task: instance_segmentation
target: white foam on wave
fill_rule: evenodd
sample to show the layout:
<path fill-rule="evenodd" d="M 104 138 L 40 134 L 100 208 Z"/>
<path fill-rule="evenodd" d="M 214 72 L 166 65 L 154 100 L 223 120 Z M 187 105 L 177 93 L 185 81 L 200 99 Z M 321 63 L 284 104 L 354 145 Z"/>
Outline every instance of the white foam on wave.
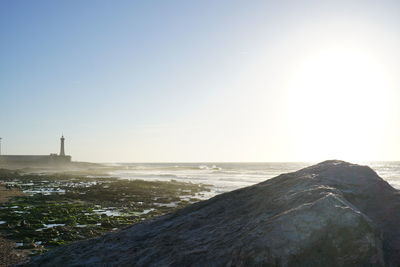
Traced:
<path fill-rule="evenodd" d="M 200 183 L 212 185 L 211 192 L 207 194 L 207 197 L 254 184 L 276 176 L 283 172 L 293 171 L 310 164 L 304 163 L 297 163 L 291 164 L 283 163 L 198 163 L 162 164 L 125 164 L 121 165 L 121 169 L 112 171 L 110 175 L 126 179 L 138 179 L 152 181 L 169 181 L 174 180 L 184 182 Z"/>
<path fill-rule="evenodd" d="M 109 174 L 124 179 L 138 179 L 152 181 L 169 181 L 174 180 L 184 182 L 200 183 L 212 185 L 212 189 L 211 193 L 204 194 L 208 197 L 258 183 L 277 176 L 281 174 L 298 170 L 304 167 L 311 165 L 315 163 L 292 163 L 285 162 L 281 163 L 170 163 L 153 163 L 145 164 L 125 163 L 120 165 L 121 169 L 117 169 Z M 380 176 L 388 181 L 395 188 L 400 189 L 400 162 L 369 162 L 364 164 L 371 166 Z"/>

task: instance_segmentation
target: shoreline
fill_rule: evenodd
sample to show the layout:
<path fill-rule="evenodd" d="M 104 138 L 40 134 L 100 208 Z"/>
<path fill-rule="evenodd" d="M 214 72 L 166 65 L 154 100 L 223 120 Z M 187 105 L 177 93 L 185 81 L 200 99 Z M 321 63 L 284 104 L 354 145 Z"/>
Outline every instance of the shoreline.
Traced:
<path fill-rule="evenodd" d="M 167 182 L 160 181 L 126 180 L 113 177 L 91 177 L 65 173 L 37 174 L 10 171 L 2 169 L 0 173 L 0 246 L 0 259 L 4 258 L 4 263 L 0 263 L 0 267 L 8 266 L 28 259 L 35 254 L 39 254 L 80 240 L 84 240 L 114 232 L 148 219 L 169 213 L 195 202 L 200 201 L 199 194 L 210 190 L 208 185 L 173 181 Z"/>
<path fill-rule="evenodd" d="M 11 198 L 17 196 L 21 196 L 25 195 L 22 191 L 22 190 L 15 188 L 7 188 L 7 187 L 1 180 L 0 183 L 0 204 L 8 202 Z"/>
<path fill-rule="evenodd" d="M 0 232 L 0 267 L 5 267 L 20 263 L 28 259 L 28 255 L 31 251 L 16 250 L 16 243 L 10 240 L 3 238 L 3 234 Z M 0 181 L 0 204 L 7 203 L 12 197 L 25 195 L 21 190 L 14 188 L 9 189 Z"/>

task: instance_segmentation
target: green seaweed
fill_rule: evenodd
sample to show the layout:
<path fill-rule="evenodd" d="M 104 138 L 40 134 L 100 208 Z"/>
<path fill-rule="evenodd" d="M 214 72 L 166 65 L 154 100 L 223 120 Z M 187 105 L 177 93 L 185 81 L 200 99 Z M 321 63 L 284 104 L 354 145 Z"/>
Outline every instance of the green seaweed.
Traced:
<path fill-rule="evenodd" d="M 5 221 L 0 226 L 0 232 L 7 238 L 14 240 L 22 245 L 18 248 L 25 249 L 33 249 L 33 254 L 41 253 L 49 249 L 67 244 L 76 241 L 95 237 L 107 232 L 117 230 L 149 218 L 167 213 L 183 207 L 198 200 L 197 195 L 202 192 L 209 190 L 209 186 L 205 185 L 172 181 L 168 182 L 135 180 L 125 180 L 109 177 L 93 178 L 84 176 L 80 177 L 64 174 L 43 175 L 27 174 L 0 169 L 0 182 L 11 188 L 19 188 L 28 194 L 13 198 L 7 203 L 0 204 L 0 221 Z"/>

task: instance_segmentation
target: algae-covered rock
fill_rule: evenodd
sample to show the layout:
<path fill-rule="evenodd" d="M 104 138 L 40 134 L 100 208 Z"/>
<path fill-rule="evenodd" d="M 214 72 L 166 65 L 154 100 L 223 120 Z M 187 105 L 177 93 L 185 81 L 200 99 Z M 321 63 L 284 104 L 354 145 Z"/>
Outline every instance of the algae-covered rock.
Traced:
<path fill-rule="evenodd" d="M 340 161 L 327 161 L 292 173 L 284 174 L 256 185 L 219 195 L 209 200 L 193 204 L 185 208 L 164 216 L 137 224 L 116 233 L 111 233 L 102 237 L 75 243 L 33 258 L 28 265 L 33 266 L 308 266 L 398 266 L 400 262 L 400 219 L 400 200 L 397 190 L 394 189 L 369 168 Z"/>

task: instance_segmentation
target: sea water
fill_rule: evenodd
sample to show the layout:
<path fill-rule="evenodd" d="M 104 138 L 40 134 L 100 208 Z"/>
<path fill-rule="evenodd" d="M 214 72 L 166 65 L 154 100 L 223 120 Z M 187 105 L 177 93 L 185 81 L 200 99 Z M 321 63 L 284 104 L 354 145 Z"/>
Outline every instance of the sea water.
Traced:
<path fill-rule="evenodd" d="M 110 175 L 126 179 L 139 179 L 151 181 L 169 181 L 173 180 L 185 182 L 199 183 L 211 185 L 211 191 L 203 197 L 206 198 L 219 194 L 258 183 L 277 176 L 280 174 L 295 171 L 314 164 L 309 162 L 286 162 L 281 163 L 126 163 L 112 164 L 117 169 L 111 172 Z M 395 188 L 400 189 L 400 162 L 358 162 L 358 164 L 367 165 L 374 169 L 379 175 Z"/>

